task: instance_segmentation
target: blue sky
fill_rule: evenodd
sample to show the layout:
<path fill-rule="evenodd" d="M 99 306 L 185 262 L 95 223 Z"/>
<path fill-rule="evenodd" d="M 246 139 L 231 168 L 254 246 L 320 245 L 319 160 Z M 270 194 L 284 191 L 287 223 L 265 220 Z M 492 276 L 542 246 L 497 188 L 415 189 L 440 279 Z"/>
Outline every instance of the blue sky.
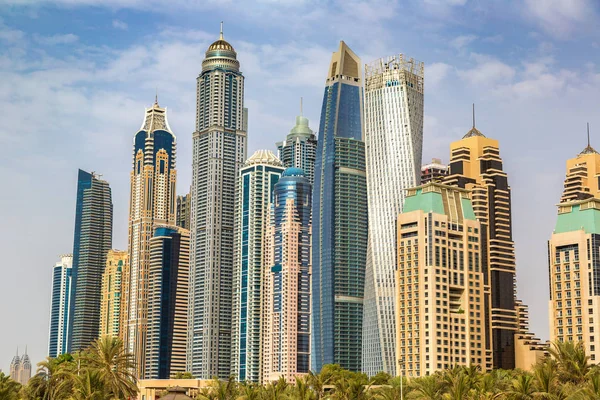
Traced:
<path fill-rule="evenodd" d="M 591 123 L 592 145 L 600 146 L 599 88 L 600 6 L 594 0 L 333 0 L 189 1 L 125 0 L 0 0 L 0 142 L 3 155 L 0 159 L 0 243 L 4 261 L 0 291 L 4 325 L 0 347 L 0 368 L 6 371 L 16 348 L 28 345 L 33 362 L 39 362 L 46 354 L 51 268 L 60 254 L 72 251 L 77 168 L 101 172 L 112 186 L 115 211 L 114 248 L 126 249 L 127 220 L 132 137 L 142 122 L 144 108 L 152 104 L 157 88 L 160 106 L 168 106 L 169 122 L 178 138 L 178 192 L 185 193 L 191 181 L 191 137 L 195 115 L 195 82 L 207 46 L 218 37 L 219 23 L 223 19 L 225 36 L 236 49 L 246 81 L 246 105 L 249 109 L 249 154 L 260 148 L 274 149 L 274 143 L 283 139 L 294 123 L 301 95 L 313 129 L 317 130 L 325 75 L 330 56 L 342 38 L 367 63 L 398 52 L 425 62 L 425 104 L 424 161 L 437 156 L 448 162 L 450 142 L 461 138 L 471 124 L 471 103 L 476 102 L 478 127 L 485 135 L 500 140 L 501 152 L 513 191 L 513 227 L 517 253 L 518 294 L 531 308 L 532 330 L 545 339 L 548 335 L 547 242 L 553 229 L 567 161 L 586 146 L 585 123 Z"/>

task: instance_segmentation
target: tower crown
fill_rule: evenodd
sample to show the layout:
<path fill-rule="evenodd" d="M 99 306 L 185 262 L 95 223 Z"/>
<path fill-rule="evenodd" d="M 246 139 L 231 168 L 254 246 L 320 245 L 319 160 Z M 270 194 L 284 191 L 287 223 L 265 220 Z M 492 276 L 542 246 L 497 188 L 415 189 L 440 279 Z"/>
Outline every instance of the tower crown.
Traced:
<path fill-rule="evenodd" d="M 202 71 L 204 71 L 218 68 L 231 69 L 237 72 L 239 69 L 239 62 L 237 59 L 237 54 L 232 45 L 223 38 L 222 22 L 221 25 L 221 30 L 219 38 L 209 46 L 205 54 L 205 58 L 202 63 Z"/>
<path fill-rule="evenodd" d="M 276 157 L 274 153 L 269 150 L 258 150 L 245 162 L 245 166 L 260 164 L 265 164 L 282 167 L 283 165 L 280 160 Z"/>

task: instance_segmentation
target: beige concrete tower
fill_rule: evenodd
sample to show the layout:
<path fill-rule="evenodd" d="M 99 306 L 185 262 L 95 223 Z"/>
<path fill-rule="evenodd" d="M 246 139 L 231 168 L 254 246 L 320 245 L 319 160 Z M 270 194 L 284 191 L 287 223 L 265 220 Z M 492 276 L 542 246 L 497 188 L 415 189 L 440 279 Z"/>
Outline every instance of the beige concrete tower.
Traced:
<path fill-rule="evenodd" d="M 123 284 L 123 275 L 126 274 L 129 267 L 129 256 L 127 251 L 110 250 L 107 255 L 106 267 L 102 277 L 102 289 L 100 311 L 100 327 L 99 336 L 109 335 L 112 336 L 119 336 L 122 322 L 122 316 L 121 312 L 122 308 Z"/>
<path fill-rule="evenodd" d="M 511 190 L 508 184 L 507 174 L 503 170 L 498 141 L 485 136 L 474 126 L 462 139 L 451 144 L 450 172 L 444 183 L 472 190 L 472 203 L 475 214 L 484 232 L 481 237 L 482 257 L 482 270 L 485 288 L 484 305 L 488 319 L 483 327 L 489 340 L 485 342 L 485 358 L 482 368 L 487 369 L 495 368 L 510 369 L 515 368 L 515 354 L 514 337 L 518 330 L 518 317 L 515 302 L 515 267 L 514 244 L 512 237 L 511 204 Z"/>
<path fill-rule="evenodd" d="M 124 335 L 125 347 L 134 354 L 138 377 L 144 377 L 145 363 L 147 320 L 148 278 L 150 258 L 150 240 L 156 225 L 174 225 L 176 212 L 176 172 L 175 168 L 176 150 L 176 138 L 168 124 L 166 109 L 159 106 L 156 100 L 150 109 L 146 109 L 144 121 L 140 129 L 134 137 L 133 160 L 133 169 L 131 173 L 131 189 L 129 223 L 129 252 L 130 270 L 126 277 L 127 291 L 125 301 L 125 318 L 127 319 Z"/>
<path fill-rule="evenodd" d="M 475 216 L 472 205 L 469 191 L 432 182 L 407 191 L 403 213 L 398 216 L 397 231 L 397 254 L 396 287 L 397 369 L 405 375 L 414 377 L 432 374 L 437 371 L 459 365 L 468 366 L 477 365 L 485 368 L 486 360 L 485 341 L 484 276 L 482 268 L 482 256 L 481 227 Z"/>
<path fill-rule="evenodd" d="M 551 341 L 582 341 L 592 362 L 600 361 L 600 201 L 600 155 L 590 146 L 588 140 L 588 146 L 576 157 L 567 161 L 567 170 L 562 197 L 558 207 L 558 216 L 554 231 L 548 244 L 549 256 L 550 300 L 549 304 L 550 334 Z"/>

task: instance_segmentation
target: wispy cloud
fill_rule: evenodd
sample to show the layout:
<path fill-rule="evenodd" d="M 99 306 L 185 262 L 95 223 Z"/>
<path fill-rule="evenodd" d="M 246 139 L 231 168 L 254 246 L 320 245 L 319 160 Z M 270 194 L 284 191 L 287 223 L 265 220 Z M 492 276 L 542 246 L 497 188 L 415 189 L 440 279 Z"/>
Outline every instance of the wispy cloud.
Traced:
<path fill-rule="evenodd" d="M 70 33 L 68 34 L 60 34 L 49 36 L 34 35 L 34 40 L 40 44 L 45 45 L 55 45 L 70 44 L 74 43 L 78 41 L 78 36 Z"/>
<path fill-rule="evenodd" d="M 467 46 L 479 38 L 475 35 L 462 35 L 455 38 L 450 41 L 450 45 L 455 48 L 460 50 Z"/>
<path fill-rule="evenodd" d="M 598 2 L 594 0 L 525 0 L 524 4 L 526 15 L 532 19 L 541 29 L 557 38 L 563 39 L 567 39 L 575 32 L 579 30 L 591 29 L 597 29 L 598 7 Z"/>
<path fill-rule="evenodd" d="M 112 25 L 115 29 L 126 30 L 128 29 L 128 24 L 121 20 L 115 19 L 112 21 Z"/>

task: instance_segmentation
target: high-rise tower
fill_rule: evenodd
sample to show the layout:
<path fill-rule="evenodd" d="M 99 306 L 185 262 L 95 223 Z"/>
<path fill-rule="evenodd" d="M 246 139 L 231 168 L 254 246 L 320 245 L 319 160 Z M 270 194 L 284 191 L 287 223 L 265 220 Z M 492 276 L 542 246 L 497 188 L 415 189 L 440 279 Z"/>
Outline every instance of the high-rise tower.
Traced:
<path fill-rule="evenodd" d="M 125 279 L 129 272 L 129 255 L 127 251 L 109 250 L 107 257 L 106 267 L 102 277 L 102 289 L 101 306 L 100 327 L 99 336 L 107 335 L 116 337 L 122 335 L 123 323 L 123 318 L 122 311 L 125 306 L 123 299 L 125 291 L 123 287 Z"/>
<path fill-rule="evenodd" d="M 322 108 L 316 159 L 313 195 L 312 281 L 313 299 L 313 323 L 312 370 L 320 371 L 324 364 L 336 363 L 349 370 L 361 371 L 361 356 L 363 301 L 367 240 L 367 197 L 365 159 L 365 145 L 363 141 L 361 62 L 357 55 L 342 41 L 337 52 L 333 54 L 327 76 Z"/>
<path fill-rule="evenodd" d="M 99 175 L 79 170 L 78 177 L 72 275 L 68 352 L 72 353 L 83 350 L 89 346 L 98 336 L 100 317 L 101 279 L 105 267 L 107 254 L 112 245 L 113 208 L 110 188 L 108 182 L 99 179 Z"/>
<path fill-rule="evenodd" d="M 148 279 L 150 259 L 150 240 L 157 225 L 174 225 L 176 212 L 176 138 L 168 124 L 166 109 L 160 107 L 157 100 L 150 108 L 146 109 L 143 123 L 133 140 L 133 168 L 130 175 L 131 186 L 129 220 L 129 269 L 124 283 L 126 286 L 124 314 L 125 326 L 123 330 L 125 347 L 134 355 L 137 377 L 143 377 L 146 369 L 145 361 L 148 315 L 149 284 Z"/>
<path fill-rule="evenodd" d="M 310 129 L 308 119 L 302 115 L 296 117 L 296 125 L 292 129 L 283 142 L 277 143 L 278 153 L 278 157 L 286 168 L 294 167 L 299 168 L 305 171 L 306 176 L 312 184 L 314 180 L 314 171 L 317 146 L 317 139 L 315 133 Z"/>
<path fill-rule="evenodd" d="M 513 369 L 515 365 L 515 335 L 519 329 L 518 312 L 515 303 L 515 267 L 514 244 L 512 237 L 511 202 L 511 191 L 500 157 L 498 141 L 484 136 L 473 124 L 472 128 L 462 139 L 451 144 L 450 173 L 444 183 L 472 190 L 472 201 L 475 214 L 481 225 L 482 269 L 484 276 L 484 309 L 486 314 L 485 337 L 488 338 L 484 344 L 486 353 L 483 369 Z"/>
<path fill-rule="evenodd" d="M 146 363 L 145 379 L 169 379 L 173 374 L 186 372 L 187 330 L 187 316 L 189 285 L 189 231 L 185 229 L 167 226 L 160 226 L 155 229 L 153 237 L 150 241 L 150 262 L 148 278 L 148 318 L 147 341 L 145 356 Z"/>
<path fill-rule="evenodd" d="M 187 369 L 197 378 L 210 379 L 214 377 L 228 378 L 230 371 L 234 218 L 234 202 L 237 173 L 246 159 L 247 147 L 247 113 L 244 107 L 244 78 L 239 69 L 239 62 L 234 48 L 223 38 L 222 30 L 220 38 L 208 47 L 202 66 L 202 70 L 197 79 L 197 106 L 196 129 L 193 135 L 193 152 L 191 224 L 191 287 Z"/>
<path fill-rule="evenodd" d="M 548 244 L 550 295 L 549 309 L 550 315 L 550 341 L 581 341 L 592 363 L 600 361 L 600 180 L 600 154 L 595 150 L 589 145 L 577 156 L 567 161 L 566 166 L 567 172 L 564 184 L 564 190 L 558 206 L 558 215 L 554 231 Z"/>
<path fill-rule="evenodd" d="M 177 205 L 176 226 L 189 230 L 190 226 L 190 205 L 191 197 L 189 193 L 185 195 L 177 195 Z"/>
<path fill-rule="evenodd" d="M 396 220 L 402 209 L 406 189 L 419 185 L 422 154 L 423 126 L 424 64 L 413 59 L 406 59 L 402 53 L 365 65 L 365 132 L 369 218 L 369 248 L 367 260 L 364 307 L 362 360 L 362 370 L 370 375 L 383 371 L 395 375 L 396 356 L 395 345 L 395 316 Z"/>
<path fill-rule="evenodd" d="M 481 257 L 481 228 L 473 210 L 469 191 L 436 183 L 429 183 L 422 186 L 408 190 L 403 212 L 398 216 L 397 231 L 397 310 L 396 314 L 397 370 L 408 377 L 419 377 L 456 366 L 481 366 L 485 364 L 485 311 L 483 307 L 483 277 Z"/>
<path fill-rule="evenodd" d="M 287 168 L 273 189 L 273 201 L 268 238 L 267 260 L 264 265 L 264 289 L 263 382 L 275 382 L 281 377 L 294 384 L 297 376 L 308 373 L 310 369 L 311 303 L 311 266 L 310 262 L 311 230 L 311 185 L 300 168 Z"/>
<path fill-rule="evenodd" d="M 61 261 L 57 262 L 53 268 L 52 277 L 51 308 L 50 318 L 49 337 L 48 356 L 54 358 L 62 354 L 67 352 L 69 319 L 69 312 L 71 300 L 72 268 L 73 254 L 60 255 Z"/>
<path fill-rule="evenodd" d="M 271 208 L 273 204 L 273 190 L 284 170 L 282 164 L 272 152 L 267 150 L 257 150 L 246 162 L 240 170 L 237 187 L 235 221 L 234 245 L 232 343 L 231 374 L 239 381 L 261 382 L 262 373 L 262 337 L 264 329 L 263 322 L 264 270 L 267 266 L 266 261 L 269 240 L 268 233 Z"/>

